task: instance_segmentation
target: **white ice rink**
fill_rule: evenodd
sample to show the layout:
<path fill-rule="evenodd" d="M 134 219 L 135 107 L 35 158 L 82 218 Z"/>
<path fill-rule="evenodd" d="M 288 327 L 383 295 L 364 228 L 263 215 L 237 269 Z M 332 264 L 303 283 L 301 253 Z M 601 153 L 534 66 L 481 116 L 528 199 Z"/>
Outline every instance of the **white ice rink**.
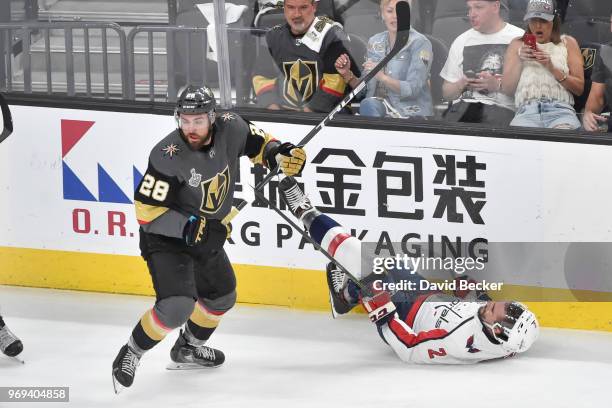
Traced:
<path fill-rule="evenodd" d="M 364 316 L 350 316 L 334 321 L 328 313 L 300 312 L 280 308 L 239 305 L 226 315 L 209 344 L 224 350 L 227 357 L 225 365 L 217 369 L 196 371 L 168 371 L 169 351 L 177 335 L 173 333 L 141 360 L 134 385 L 119 395 L 112 393 L 111 364 L 120 346 L 125 343 L 140 315 L 152 305 L 154 298 L 0 286 L 0 305 L 10 328 L 24 340 L 26 365 L 17 364 L 12 360 L 0 355 L 0 386 L 70 386 L 70 403 L 54 403 L 49 406 L 92 407 L 264 407 L 268 408 L 323 407 L 408 407 L 412 408 L 447 407 L 459 408 L 500 407 L 522 408 L 529 407 L 608 407 L 612 405 L 612 333 L 543 329 L 540 340 L 532 349 L 517 358 L 469 366 L 416 366 L 401 363 L 379 339 L 374 328 Z M 0 403 L 1 407 L 47 406 L 40 403 Z"/>

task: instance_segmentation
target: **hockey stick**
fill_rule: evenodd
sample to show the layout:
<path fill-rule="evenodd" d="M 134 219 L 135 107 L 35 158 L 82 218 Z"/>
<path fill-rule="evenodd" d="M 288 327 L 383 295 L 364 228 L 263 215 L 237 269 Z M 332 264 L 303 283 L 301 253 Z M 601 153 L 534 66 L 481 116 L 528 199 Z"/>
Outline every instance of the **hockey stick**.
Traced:
<path fill-rule="evenodd" d="M 356 278 L 326 250 L 313 240 L 307 232 L 285 214 L 277 207 L 268 200 L 262 192 L 251 186 L 254 190 L 255 195 L 263 201 L 285 220 L 287 222 L 310 243 L 314 246 L 314 248 L 320 252 L 338 267 L 361 289 L 365 289 L 365 285 L 361 281 Z"/>
<path fill-rule="evenodd" d="M 10 136 L 13 131 L 13 124 L 10 110 L 8 104 L 4 98 L 0 93 L 0 109 L 2 110 L 3 126 L 2 132 L 0 135 L 0 143 L 5 140 L 9 136 Z"/>
<path fill-rule="evenodd" d="M 411 12 L 408 2 L 401 1 L 396 3 L 396 10 L 398 30 L 395 43 L 389 53 L 369 72 L 364 77 L 360 78 L 358 83 L 352 91 L 317 125 L 296 145 L 303 147 L 331 121 L 337 113 L 344 109 L 378 72 L 385 67 L 389 60 L 390 60 L 405 47 L 409 38 Z M 261 190 L 279 171 L 278 165 L 276 168 L 271 170 L 264 178 L 264 179 L 255 186 L 255 191 Z M 241 210 L 247 203 L 243 203 L 237 210 Z"/>

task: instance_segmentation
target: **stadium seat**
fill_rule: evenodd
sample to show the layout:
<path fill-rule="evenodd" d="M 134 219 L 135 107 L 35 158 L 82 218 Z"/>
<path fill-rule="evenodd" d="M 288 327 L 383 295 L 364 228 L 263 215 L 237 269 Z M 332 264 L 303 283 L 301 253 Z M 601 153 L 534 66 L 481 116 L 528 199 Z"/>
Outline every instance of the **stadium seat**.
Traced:
<path fill-rule="evenodd" d="M 609 20 L 611 8 L 609 0 L 570 0 L 567 9 L 565 17 L 566 21 L 569 20 L 587 17 L 592 18 L 601 18 Z"/>
<path fill-rule="evenodd" d="M 284 14 L 282 9 L 276 10 L 268 12 L 265 14 L 259 16 L 256 23 L 254 23 L 256 28 L 269 29 L 276 26 L 280 24 L 284 24 L 286 20 L 285 19 Z"/>
<path fill-rule="evenodd" d="M 438 18 L 434 21 L 431 35 L 441 40 L 449 47 L 458 36 L 472 27 L 467 16 L 454 16 L 450 17 Z"/>
<path fill-rule="evenodd" d="M 367 41 L 355 34 L 348 34 L 349 40 L 347 44 L 347 48 L 352 58 L 360 67 L 365 61 L 367 57 Z"/>
<path fill-rule="evenodd" d="M 442 101 L 442 89 L 443 79 L 439 75 L 446 61 L 449 50 L 448 46 L 441 40 L 430 35 L 426 35 L 432 45 L 433 54 L 433 58 L 430 75 L 430 85 L 433 104 L 436 105 Z"/>
<path fill-rule="evenodd" d="M 612 41 L 612 35 L 610 31 L 610 24 L 609 17 L 604 21 L 595 19 L 588 17 L 583 18 L 567 19 L 563 25 L 561 31 L 566 34 L 573 36 L 580 43 L 594 42 L 601 43 L 607 43 Z"/>
<path fill-rule="evenodd" d="M 379 3 L 371 0 L 362 0 L 358 2 L 349 2 L 346 6 L 351 6 L 342 11 L 341 19 L 344 24 L 345 32 L 355 34 L 362 38 L 367 42 L 371 36 L 385 30 L 385 27 L 381 17 Z"/>
<path fill-rule="evenodd" d="M 591 42 L 606 43 L 612 40 L 612 36 L 610 32 L 610 14 L 612 7 L 609 0 L 570 0 L 568 5 L 562 32 L 566 33 L 573 36 L 581 43 Z"/>
<path fill-rule="evenodd" d="M 458 16 L 467 16 L 467 7 L 465 1 L 447 0 L 438 0 L 434 2 L 435 4 L 434 18 L 442 18 Z"/>
<path fill-rule="evenodd" d="M 174 37 L 174 54 L 175 82 L 178 89 L 186 83 L 189 71 L 190 82 L 196 84 L 205 83 L 210 86 L 214 87 L 218 86 L 218 73 L 216 61 L 205 60 L 205 53 L 208 46 L 203 44 L 201 35 L 191 35 L 191 46 L 187 50 L 187 35 L 183 33 L 177 33 Z M 230 52 L 231 79 L 236 88 L 238 98 L 244 98 L 244 94 L 248 92 L 248 83 L 250 82 L 251 66 L 254 58 L 249 56 L 254 47 L 250 46 L 252 39 L 248 34 L 229 32 L 228 37 Z M 200 12 L 192 6 L 186 10 L 177 14 L 177 26 L 205 28 L 209 25 Z M 230 28 L 243 28 L 250 17 L 244 16 L 235 23 L 227 25 Z M 188 55 L 190 60 L 190 66 L 187 68 Z"/>

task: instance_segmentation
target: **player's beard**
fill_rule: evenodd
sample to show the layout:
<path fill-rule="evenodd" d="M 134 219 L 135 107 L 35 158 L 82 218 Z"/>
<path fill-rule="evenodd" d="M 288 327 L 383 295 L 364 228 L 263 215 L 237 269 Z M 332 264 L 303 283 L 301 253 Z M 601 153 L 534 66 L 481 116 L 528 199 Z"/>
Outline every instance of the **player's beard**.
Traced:
<path fill-rule="evenodd" d="M 184 139 L 189 145 L 193 150 L 199 150 L 210 143 L 212 136 L 212 128 L 209 128 L 206 136 L 202 137 L 198 134 L 193 132 L 186 134 L 183 133 Z M 198 139 L 197 141 L 195 140 L 196 136 Z"/>

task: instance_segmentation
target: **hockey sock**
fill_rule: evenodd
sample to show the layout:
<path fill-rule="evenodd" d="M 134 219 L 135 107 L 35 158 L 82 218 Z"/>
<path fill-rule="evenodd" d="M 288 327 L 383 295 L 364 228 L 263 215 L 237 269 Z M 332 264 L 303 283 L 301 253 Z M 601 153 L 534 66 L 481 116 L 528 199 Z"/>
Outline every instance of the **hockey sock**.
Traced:
<path fill-rule="evenodd" d="M 167 327 L 160 321 L 155 312 L 154 309 L 149 309 L 142 317 L 136 326 L 134 327 L 131 338 L 132 344 L 139 348 L 133 350 L 137 352 L 141 350 L 143 352 L 151 349 L 162 340 L 173 329 Z"/>
<path fill-rule="evenodd" d="M 210 338 L 210 337 L 218 325 L 225 311 L 216 311 L 208 308 L 199 300 L 195 304 L 194 310 L 188 321 L 186 323 L 185 332 L 191 334 L 195 340 L 196 339 L 202 342 L 201 344 Z M 186 339 L 191 343 L 189 338 Z"/>
<path fill-rule="evenodd" d="M 349 271 L 354 279 L 358 280 L 362 279 L 362 258 L 361 241 L 357 238 L 353 236 L 342 226 L 325 214 L 320 214 L 311 221 L 309 232 L 312 239 L 324 249 L 341 265 Z"/>
<path fill-rule="evenodd" d="M 350 304 L 356 304 L 358 303 L 361 296 L 360 290 L 358 286 L 351 280 L 349 280 L 346 286 L 343 291 L 343 295 L 346 301 Z"/>

